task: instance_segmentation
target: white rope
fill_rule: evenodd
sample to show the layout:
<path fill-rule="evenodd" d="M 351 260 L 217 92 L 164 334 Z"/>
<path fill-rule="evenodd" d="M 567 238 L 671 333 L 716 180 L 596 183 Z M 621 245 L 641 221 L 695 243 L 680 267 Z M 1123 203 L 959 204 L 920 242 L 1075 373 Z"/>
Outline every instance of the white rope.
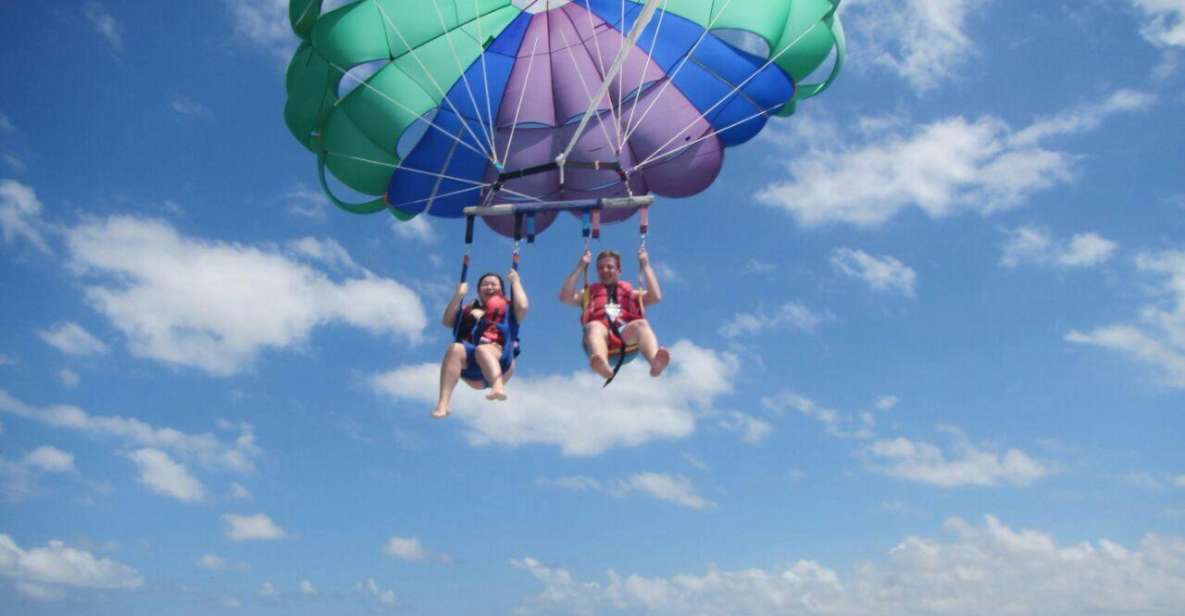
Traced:
<path fill-rule="evenodd" d="M 593 18 L 593 12 L 590 10 L 585 10 L 588 19 L 590 35 L 594 42 L 597 55 L 597 64 L 598 74 L 603 76 L 606 70 L 603 54 L 595 28 L 595 24 Z M 623 134 L 621 124 L 611 100 L 610 100 L 610 109 L 613 114 L 613 119 L 617 140 L 615 146 L 615 150 L 620 154 L 623 142 Z M 624 23 L 624 8 L 625 0 L 622 0 L 622 9 L 623 15 L 622 20 Z M 587 53 L 587 43 L 582 41 L 582 45 Z"/>
<path fill-rule="evenodd" d="M 487 110 L 487 116 L 489 120 L 491 149 L 497 161 L 497 156 L 496 139 L 496 119 L 493 114 L 493 109 L 491 105 L 491 99 L 485 49 L 485 38 L 482 26 L 482 21 L 479 17 L 477 21 L 479 40 L 479 44 L 482 48 L 482 52 L 480 56 L 482 71 L 483 85 Z M 480 10 L 478 0 L 474 0 L 474 15 L 478 14 Z"/>
<path fill-rule="evenodd" d="M 439 84 L 416 52 L 415 48 L 411 46 L 398 27 L 386 12 L 379 0 L 373 0 L 375 4 L 385 21 L 394 31 L 415 62 L 419 65 L 425 75 L 437 90 L 442 100 L 449 106 L 473 139 L 475 143 L 481 143 L 481 141 L 469 126 L 464 117 L 448 98 L 447 94 Z M 481 152 L 484 158 L 492 160 L 493 156 L 492 152 Z M 447 32 L 442 36 L 448 36 Z M 409 112 L 415 114 L 414 110 Z"/>
<path fill-rule="evenodd" d="M 514 118 L 512 122 L 503 160 L 509 160 L 512 142 L 518 127 L 518 122 L 523 104 L 526 95 L 535 58 L 535 52 L 537 51 L 540 39 L 537 35 L 533 42 L 532 52 L 527 65 L 527 71 L 523 87 L 520 92 L 520 96 L 516 108 Z"/>
<path fill-rule="evenodd" d="M 662 9 L 650 47 L 647 53 L 645 64 L 643 70 L 640 75 L 638 84 L 635 89 L 636 93 L 634 103 L 631 107 L 630 114 L 625 124 L 624 131 L 623 142 L 627 142 L 630 135 L 629 129 L 635 116 L 641 97 L 641 90 L 653 59 L 653 53 L 660 36 L 662 27 L 667 11 L 667 7 L 669 0 L 664 0 Z"/>
<path fill-rule="evenodd" d="M 441 28 L 445 32 L 442 36 L 446 39 L 456 67 L 459 72 L 474 111 L 479 117 L 478 124 L 490 146 L 490 150 L 494 157 L 494 163 L 498 164 L 496 147 L 491 134 L 484 123 L 480 121 L 480 111 L 466 75 L 467 69 L 462 64 L 453 41 L 452 32 L 448 28 L 437 0 L 432 0 Z M 479 15 L 474 18 L 479 25 L 484 16 Z M 484 49 L 479 56 L 484 58 Z M 454 3 L 454 12 L 456 8 Z"/>
<path fill-rule="evenodd" d="M 445 179 L 475 185 L 489 185 L 484 183 L 455 176 L 409 167 L 399 164 L 393 164 L 348 154 L 327 151 L 325 155 L 335 157 L 348 159 L 384 167 L 399 171 L 408 171 L 412 173 Z"/>
<path fill-rule="evenodd" d="M 645 119 L 657 104 L 665 92 L 675 80 L 675 78 L 692 57 L 694 53 L 706 38 L 714 25 L 725 13 L 732 0 L 726 0 L 720 10 L 710 21 L 694 44 L 686 53 L 675 68 L 668 76 L 656 95 L 633 127 L 627 127 L 626 137 L 627 141 L 643 124 Z"/>
<path fill-rule="evenodd" d="M 335 68 L 346 76 L 350 77 L 369 90 L 374 92 L 386 100 L 413 115 L 418 115 L 418 112 L 412 109 L 373 86 L 366 81 L 349 74 L 348 71 L 335 63 L 329 62 L 330 66 Z M 490 153 L 479 150 L 475 147 L 459 139 L 450 132 L 445 130 L 433 122 L 420 117 L 421 120 L 450 138 L 487 160 L 492 160 Z M 335 102 L 335 106 L 339 105 L 344 99 L 339 99 Z"/>
<path fill-rule="evenodd" d="M 710 131 L 703 136 L 697 139 L 681 145 L 671 151 L 660 154 L 658 150 L 646 159 L 632 168 L 631 173 L 642 169 L 659 159 L 666 158 L 693 146 L 703 141 L 714 137 L 735 127 L 767 114 L 781 107 L 785 103 L 778 103 L 768 108 L 763 109 L 748 117 L 718 130 Z"/>
<path fill-rule="evenodd" d="M 677 133 L 669 140 L 657 149 L 656 153 L 667 147 L 718 107 L 730 99 L 759 74 L 774 63 L 778 59 L 797 44 L 803 38 L 823 22 L 819 21 L 806 30 L 754 72 L 713 105 L 703 112 L 686 127 Z M 777 106 L 783 107 L 784 103 Z"/>
<path fill-rule="evenodd" d="M 592 115 L 596 111 L 600 101 L 608 91 L 611 83 L 621 69 L 630 48 L 634 45 L 644 29 L 652 18 L 660 0 L 646 0 L 646 3 L 621 49 L 597 93 L 590 101 L 590 103 L 568 145 L 562 153 L 556 159 L 560 166 L 562 176 L 562 168 L 567 158 L 575 147 Z"/>
<path fill-rule="evenodd" d="M 577 62 L 573 46 L 569 43 L 562 29 L 560 33 L 573 64 L 573 72 L 577 75 L 582 86 L 586 94 L 591 97 L 592 93 L 580 70 L 576 67 Z M 612 140 L 605 126 L 603 115 L 598 111 L 597 116 L 599 125 L 605 138 L 607 143 L 612 144 Z M 587 49 L 584 49 L 582 44 L 582 49 L 587 55 Z M 610 111 L 612 114 L 612 107 L 610 104 Z M 562 121 L 559 117 L 556 121 Z M 604 95 L 602 92 L 602 99 Z"/>

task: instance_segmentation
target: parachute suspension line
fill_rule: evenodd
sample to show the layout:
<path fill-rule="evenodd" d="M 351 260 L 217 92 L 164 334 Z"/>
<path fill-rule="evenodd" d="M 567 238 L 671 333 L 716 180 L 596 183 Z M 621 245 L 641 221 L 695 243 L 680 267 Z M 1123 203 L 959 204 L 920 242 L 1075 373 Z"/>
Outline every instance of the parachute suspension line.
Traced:
<path fill-rule="evenodd" d="M 639 211 L 640 244 L 640 248 L 645 248 L 648 233 L 649 223 L 649 215 L 648 206 L 642 206 Z"/>
<path fill-rule="evenodd" d="M 335 63 L 329 61 L 329 64 L 340 72 L 356 81 L 361 85 L 371 91 L 376 93 L 381 97 L 406 112 L 413 115 L 420 115 L 416 111 L 408 107 L 402 103 L 363 80 L 350 74 L 347 70 Z M 431 121 L 425 120 L 421 117 L 430 127 L 434 128 L 443 134 L 487 160 L 493 160 L 491 154 L 485 151 L 479 150 L 472 145 L 461 140 L 448 131 Z M 343 99 L 338 99 L 334 105 L 340 104 Z M 476 136 L 474 136 L 475 142 L 477 142 Z"/>
<path fill-rule="evenodd" d="M 483 48 L 480 58 L 482 69 L 483 86 L 487 111 L 487 116 L 489 120 L 489 136 L 492 150 L 495 156 L 495 160 L 498 161 L 496 145 L 496 119 L 493 114 L 489 84 L 489 78 L 485 51 L 486 47 L 486 41 L 482 26 L 482 21 L 479 17 L 477 21 L 479 40 Z M 474 15 L 478 14 L 480 11 L 478 0 L 474 0 Z"/>
<path fill-rule="evenodd" d="M 465 118 L 448 97 L 446 93 L 429 70 L 420 57 L 404 36 L 399 28 L 386 11 L 379 0 L 372 0 L 374 5 L 378 8 L 385 22 L 394 32 L 408 52 L 440 95 L 443 102 L 447 104 L 476 143 L 482 143 Z M 494 161 L 495 155 L 488 151 L 479 152 L 484 158 Z M 413 115 L 419 115 L 413 110 L 404 108 Z M 442 36 L 449 37 L 448 32 Z M 476 152 L 476 148 L 470 147 Z"/>
<path fill-rule="evenodd" d="M 518 126 L 518 122 L 528 88 L 522 87 L 510 131 L 503 160 L 508 162 L 514 136 Z M 528 62 L 525 83 L 530 83 L 530 77 L 539 43 L 539 37 L 536 37 L 533 42 L 531 57 Z"/>
<path fill-rule="evenodd" d="M 645 82 L 645 79 L 652 62 L 654 49 L 659 38 L 669 2 L 669 0 L 663 0 L 663 6 L 659 15 L 659 19 L 652 39 L 650 47 L 647 53 L 643 70 L 640 74 L 638 83 L 634 90 L 636 94 L 630 110 L 629 118 L 627 119 L 623 128 L 624 133 L 623 138 L 623 143 L 627 141 L 632 133 L 630 129 L 640 102 L 641 94 L 641 89 Z M 620 92 L 624 98 L 624 90 Z M 624 104 L 622 101 L 619 105 Z"/>
<path fill-rule="evenodd" d="M 605 62 L 593 19 L 593 14 L 591 10 L 585 11 L 589 25 L 590 36 L 593 40 L 597 57 L 597 65 L 598 73 L 603 76 L 606 71 Z M 618 108 L 614 106 L 611 99 L 610 104 L 610 109 L 613 114 L 613 122 L 617 139 L 615 149 L 618 153 L 619 158 L 623 145 L 622 139 L 623 135 L 621 128 L 620 120 L 616 112 Z M 624 21 L 624 6 L 625 0 L 622 0 L 622 10 L 623 14 L 622 21 Z M 587 52 L 587 42 L 582 42 L 582 45 Z M 581 78 L 582 84 L 584 83 L 583 78 Z M 587 85 L 584 86 L 587 92 Z"/>
<path fill-rule="evenodd" d="M 450 180 L 473 185 L 479 188 L 487 187 L 491 183 L 485 183 L 463 178 L 405 166 L 400 164 L 395 164 L 379 161 L 342 153 L 326 151 L 327 156 L 342 158 L 389 168 L 442 179 L 446 180 Z"/>
<path fill-rule="evenodd" d="M 731 129 L 760 117 L 767 115 L 782 107 L 784 103 L 779 103 L 761 110 L 743 119 L 717 130 L 710 131 L 701 137 L 683 144 L 667 152 L 657 151 L 646 159 L 633 167 L 630 171 L 632 172 L 641 170 L 659 161 L 670 157 L 704 141 L 715 137 Z"/>
<path fill-rule="evenodd" d="M 701 120 L 705 119 L 710 113 L 723 104 L 728 101 L 758 75 L 792 49 L 804 38 L 816 28 L 824 23 L 822 20 L 835 11 L 834 5 L 829 11 L 820 16 L 820 20 L 808 28 L 760 67 L 723 97 L 698 116 L 687 126 L 673 136 L 655 151 L 649 158 L 653 158 L 664 149 L 693 127 Z"/>
<path fill-rule="evenodd" d="M 462 270 L 460 282 L 466 282 L 470 265 L 470 257 L 474 236 L 475 220 L 475 216 L 471 215 L 466 217 L 465 245 Z"/>
<path fill-rule="evenodd" d="M 565 46 L 573 63 L 573 70 L 577 75 L 582 86 L 586 94 L 591 98 L 593 94 L 584 78 L 583 73 L 576 68 L 576 58 L 575 53 L 563 30 L 560 30 L 561 37 L 564 41 Z M 603 114 L 599 112 L 596 113 L 598 123 L 605 138 L 607 143 L 612 144 L 612 140 L 605 125 Z M 609 112 L 613 115 L 615 125 L 616 123 L 616 115 L 611 106 Z"/>
<path fill-rule="evenodd" d="M 431 0 L 443 32 L 447 32 L 443 36 L 447 42 L 457 68 L 459 72 L 474 111 L 479 117 L 478 124 L 487 140 L 494 158 L 495 166 L 500 166 L 491 131 L 487 129 L 486 125 L 482 120 L 475 96 L 466 75 L 467 71 L 462 65 L 454 43 L 451 31 L 447 31 L 447 27 L 439 5 L 439 0 Z M 483 16 L 479 15 L 474 18 L 479 27 Z M 479 57 L 484 58 L 485 52 L 484 47 Z M 488 91 L 487 93 L 487 104 L 488 102 Z"/>
<path fill-rule="evenodd" d="M 559 166 L 562 187 L 564 174 L 563 169 L 568 157 L 574 149 L 592 116 L 596 111 L 600 101 L 607 93 L 613 80 L 620 71 L 628 54 L 653 16 L 660 0 L 646 0 L 646 3 L 615 59 L 609 71 L 603 78 L 603 82 L 595 95 L 591 97 L 589 105 L 566 148 L 557 156 L 556 161 Z"/>
<path fill-rule="evenodd" d="M 429 215 L 436 201 L 436 197 L 440 189 L 443 179 L 438 176 L 430 194 L 430 199 L 427 203 L 424 213 Z M 441 174 L 448 170 L 456 153 L 458 141 L 451 146 L 441 166 Z"/>
<path fill-rule="evenodd" d="M 643 124 L 645 119 L 658 103 L 675 78 L 692 57 L 696 51 L 709 34 L 712 28 L 726 12 L 733 0 L 725 0 L 719 11 L 709 22 L 697 40 L 681 59 L 673 71 L 665 77 L 665 80 L 658 92 L 636 123 L 627 127 L 626 139 L 628 140 Z"/>

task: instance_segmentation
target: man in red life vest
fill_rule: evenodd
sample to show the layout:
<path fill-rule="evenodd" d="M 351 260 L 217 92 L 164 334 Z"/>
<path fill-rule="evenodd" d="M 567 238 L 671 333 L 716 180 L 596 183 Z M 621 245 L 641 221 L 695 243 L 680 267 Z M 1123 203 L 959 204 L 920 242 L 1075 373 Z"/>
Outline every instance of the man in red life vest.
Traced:
<path fill-rule="evenodd" d="M 621 268 L 620 254 L 612 251 L 603 251 L 597 256 L 596 267 L 599 282 L 589 285 L 587 291 L 577 288 L 579 280 L 591 262 L 591 253 L 585 250 L 576 267 L 564 282 L 559 296 L 562 302 L 582 308 L 581 322 L 584 326 L 584 347 L 589 357 L 590 368 L 609 381 L 613 378 L 621 362 L 610 363 L 610 357 L 616 358 L 632 352 L 640 352 L 649 364 L 651 376 L 658 377 L 670 362 L 669 350 L 660 346 L 645 317 L 645 308 L 660 303 L 662 296 L 660 288 L 644 247 L 638 250 L 640 277 L 647 288 L 635 291 L 627 282 L 620 280 Z"/>

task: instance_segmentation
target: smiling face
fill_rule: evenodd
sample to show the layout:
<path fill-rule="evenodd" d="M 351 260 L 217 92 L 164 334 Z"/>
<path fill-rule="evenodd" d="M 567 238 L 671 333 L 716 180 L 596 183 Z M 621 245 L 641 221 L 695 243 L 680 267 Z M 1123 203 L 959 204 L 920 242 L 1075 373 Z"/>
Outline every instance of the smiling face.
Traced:
<path fill-rule="evenodd" d="M 596 267 L 598 278 L 601 284 L 608 285 L 617 284 L 620 274 L 620 260 L 616 255 L 602 254 L 597 261 Z"/>
<path fill-rule="evenodd" d="M 496 296 L 501 296 L 503 292 L 501 279 L 496 274 L 486 274 L 479 280 L 477 293 L 483 303 L 491 297 Z"/>

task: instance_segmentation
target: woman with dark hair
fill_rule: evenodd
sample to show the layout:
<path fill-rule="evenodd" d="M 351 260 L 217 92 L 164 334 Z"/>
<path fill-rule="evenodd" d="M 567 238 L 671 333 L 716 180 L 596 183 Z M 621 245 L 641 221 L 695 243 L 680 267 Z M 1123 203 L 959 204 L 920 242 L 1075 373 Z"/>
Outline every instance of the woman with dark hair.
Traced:
<path fill-rule="evenodd" d="M 478 281 L 477 298 L 470 304 L 462 308 L 462 303 L 468 290 L 466 281 L 459 284 L 442 317 L 442 324 L 455 332 L 455 338 L 446 351 L 441 363 L 439 399 L 431 415 L 436 418 L 448 417 L 451 395 L 459 379 L 476 389 L 490 389 L 485 399 L 501 401 L 508 399 L 503 386 L 513 373 L 517 325 L 525 318 L 530 304 L 517 271 L 512 269 L 507 275 L 511 288 L 512 306 L 508 305 L 501 277 L 493 273 L 484 274 Z"/>

